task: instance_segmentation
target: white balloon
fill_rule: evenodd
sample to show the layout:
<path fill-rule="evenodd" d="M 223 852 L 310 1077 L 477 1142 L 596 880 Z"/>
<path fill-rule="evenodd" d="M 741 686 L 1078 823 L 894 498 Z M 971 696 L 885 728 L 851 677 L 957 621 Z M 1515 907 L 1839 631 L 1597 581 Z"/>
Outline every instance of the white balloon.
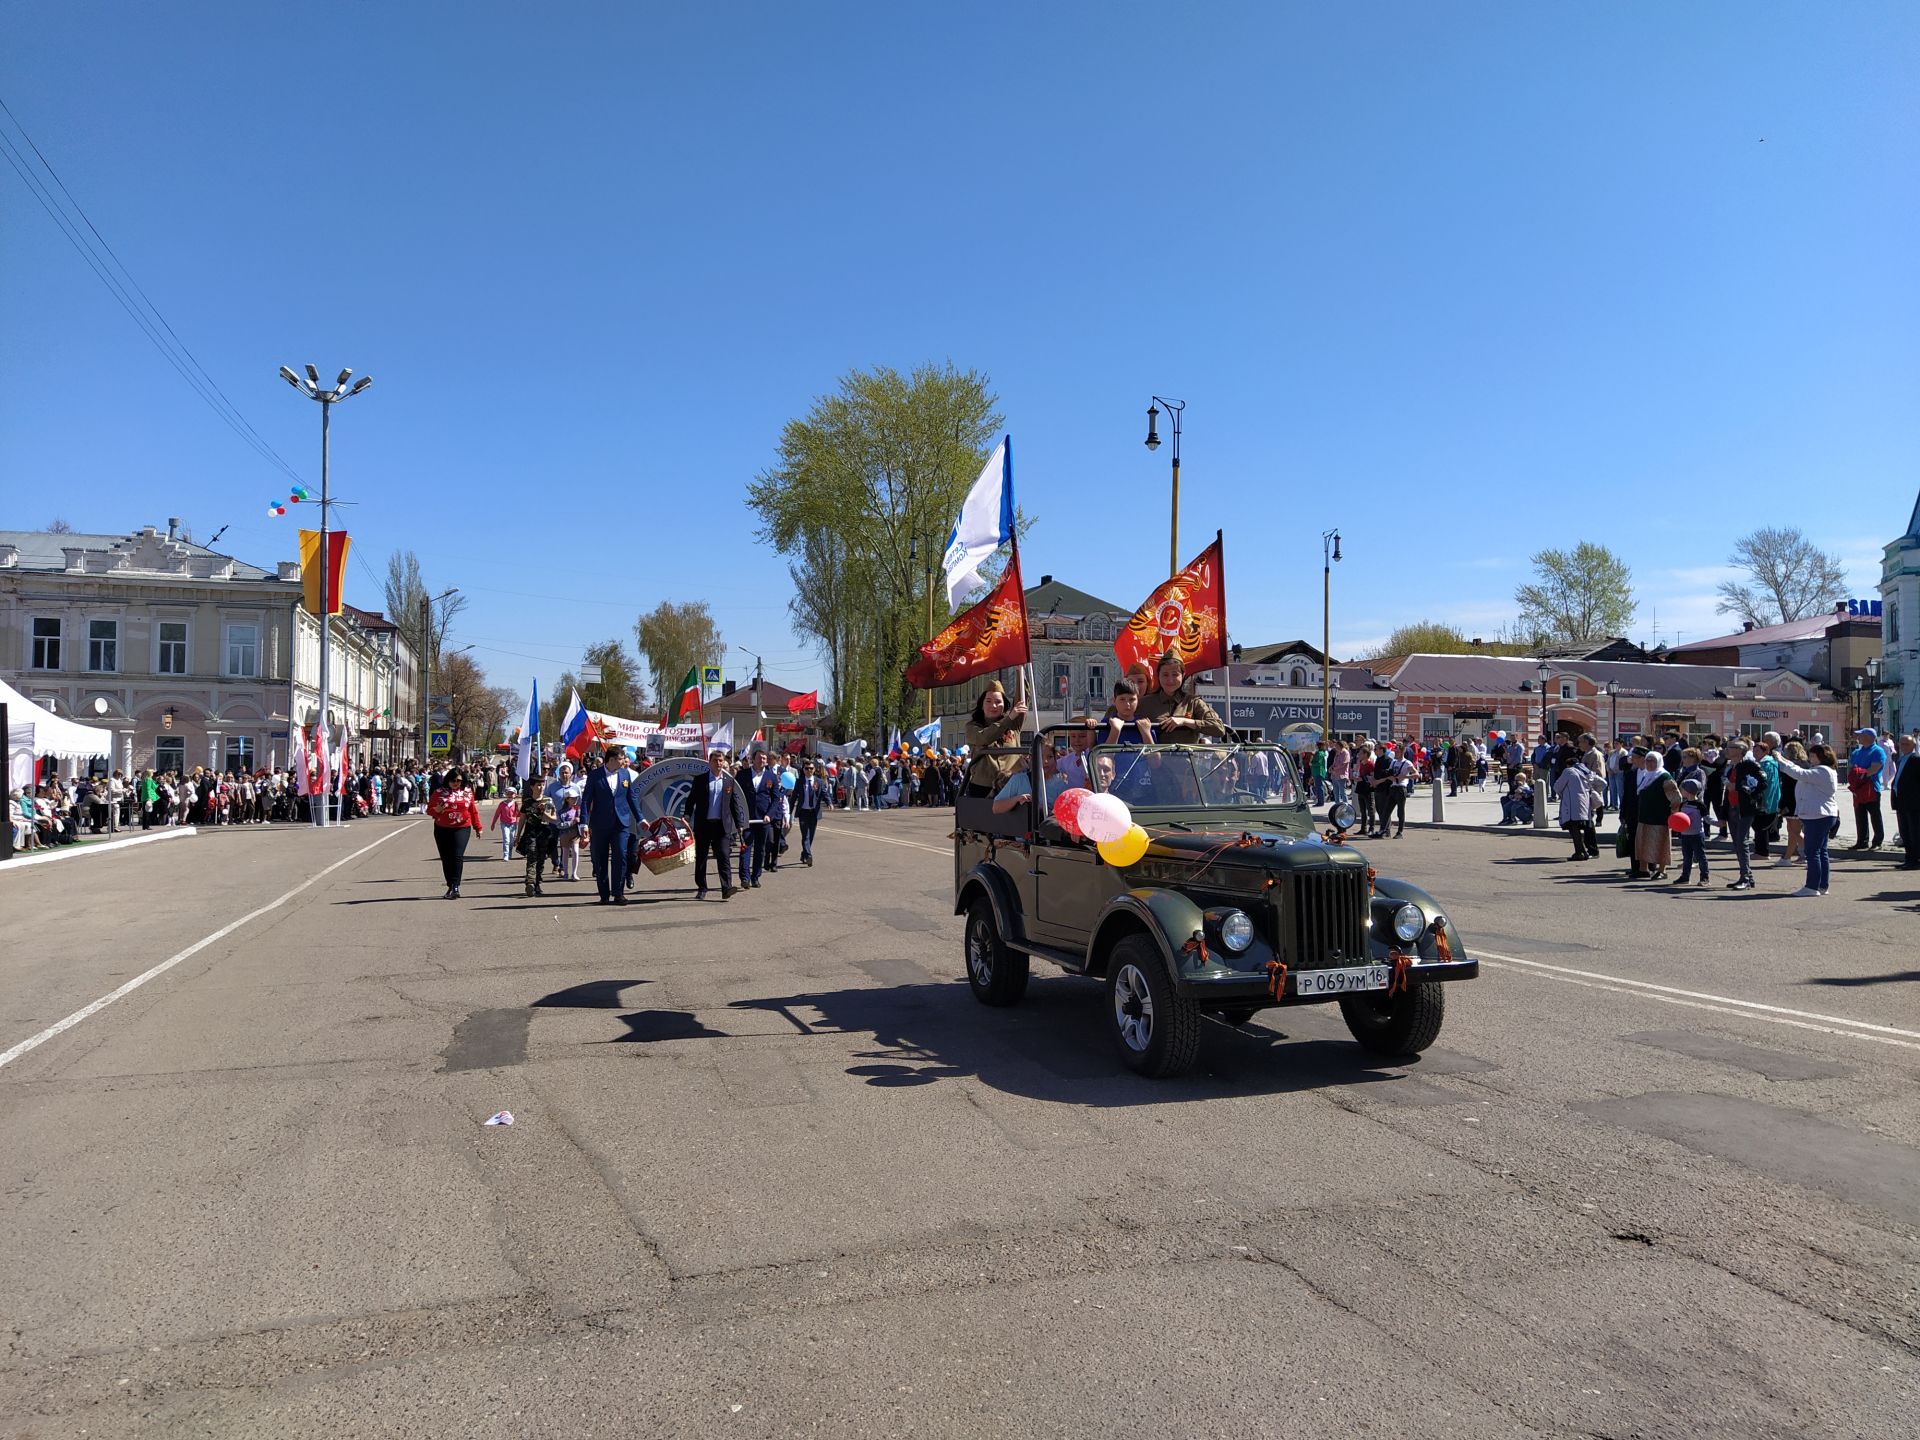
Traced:
<path fill-rule="evenodd" d="M 1124 801 L 1109 793 L 1092 793 L 1082 802 L 1076 816 L 1076 822 L 1082 834 L 1096 842 L 1116 840 L 1128 832 L 1133 823 L 1130 811 Z"/>

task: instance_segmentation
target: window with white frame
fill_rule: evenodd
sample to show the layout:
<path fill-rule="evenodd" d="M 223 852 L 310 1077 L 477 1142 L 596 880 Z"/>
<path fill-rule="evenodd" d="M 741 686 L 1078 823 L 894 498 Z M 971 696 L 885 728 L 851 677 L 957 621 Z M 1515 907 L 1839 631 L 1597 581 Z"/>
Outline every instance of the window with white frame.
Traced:
<path fill-rule="evenodd" d="M 253 678 L 259 674 L 260 633 L 258 625 L 234 623 L 225 626 L 225 674 L 230 677 Z"/>
<path fill-rule="evenodd" d="M 30 668 L 40 670 L 57 670 L 61 668 L 62 624 L 61 619 L 50 617 L 35 617 L 31 623 L 31 639 Z"/>
<path fill-rule="evenodd" d="M 188 658 L 188 623 L 184 621 L 162 621 L 156 626 L 155 669 L 157 674 L 182 675 L 187 674 Z"/>
<path fill-rule="evenodd" d="M 118 649 L 119 625 L 116 620 L 93 619 L 88 622 L 88 671 L 111 672 L 118 670 Z"/>
<path fill-rule="evenodd" d="M 1107 694 L 1106 667 L 1104 663 L 1089 663 L 1087 670 L 1087 695 L 1090 700 L 1106 700 Z"/>
<path fill-rule="evenodd" d="M 1559 683 L 1559 698 L 1564 701 L 1573 701 L 1576 697 L 1576 691 L 1575 682 L 1563 679 Z"/>
<path fill-rule="evenodd" d="M 1070 661 L 1058 660 L 1051 663 L 1054 696 L 1064 704 L 1071 697 L 1072 691 L 1071 687 L 1072 669 Z"/>

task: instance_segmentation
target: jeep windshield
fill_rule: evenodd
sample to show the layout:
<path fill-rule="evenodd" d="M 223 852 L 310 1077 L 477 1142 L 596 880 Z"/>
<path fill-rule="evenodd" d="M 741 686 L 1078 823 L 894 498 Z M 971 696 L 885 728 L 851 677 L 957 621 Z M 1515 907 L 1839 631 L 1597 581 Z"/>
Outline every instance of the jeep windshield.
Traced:
<path fill-rule="evenodd" d="M 1306 803 L 1290 753 L 1271 745 L 1228 742 L 1198 745 L 1094 746 L 1087 764 L 1091 789 L 1111 791 L 1134 809 L 1241 809 L 1249 807 L 1300 808 Z"/>

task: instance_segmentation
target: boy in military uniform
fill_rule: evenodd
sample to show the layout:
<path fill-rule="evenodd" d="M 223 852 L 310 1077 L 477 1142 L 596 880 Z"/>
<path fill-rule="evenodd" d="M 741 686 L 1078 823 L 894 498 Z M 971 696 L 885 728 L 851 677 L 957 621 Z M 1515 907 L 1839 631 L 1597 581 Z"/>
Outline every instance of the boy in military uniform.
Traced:
<path fill-rule="evenodd" d="M 537 774 L 525 781 L 521 798 L 519 846 L 526 858 L 525 891 L 527 896 L 543 895 L 542 880 L 545 865 L 551 861 L 557 873 L 560 864 L 556 847 L 557 812 L 554 800 L 546 794 Z"/>

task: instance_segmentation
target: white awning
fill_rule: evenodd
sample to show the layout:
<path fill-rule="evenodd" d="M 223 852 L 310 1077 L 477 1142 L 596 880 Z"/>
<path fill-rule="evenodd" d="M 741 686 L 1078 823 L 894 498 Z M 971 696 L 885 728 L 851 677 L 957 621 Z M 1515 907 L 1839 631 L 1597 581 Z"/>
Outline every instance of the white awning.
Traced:
<path fill-rule="evenodd" d="M 0 701 L 8 706 L 7 750 L 10 757 L 21 752 L 34 756 L 56 756 L 63 759 L 111 758 L 113 737 L 109 731 L 81 724 L 57 715 L 32 701 L 4 680 L 0 678 Z"/>

